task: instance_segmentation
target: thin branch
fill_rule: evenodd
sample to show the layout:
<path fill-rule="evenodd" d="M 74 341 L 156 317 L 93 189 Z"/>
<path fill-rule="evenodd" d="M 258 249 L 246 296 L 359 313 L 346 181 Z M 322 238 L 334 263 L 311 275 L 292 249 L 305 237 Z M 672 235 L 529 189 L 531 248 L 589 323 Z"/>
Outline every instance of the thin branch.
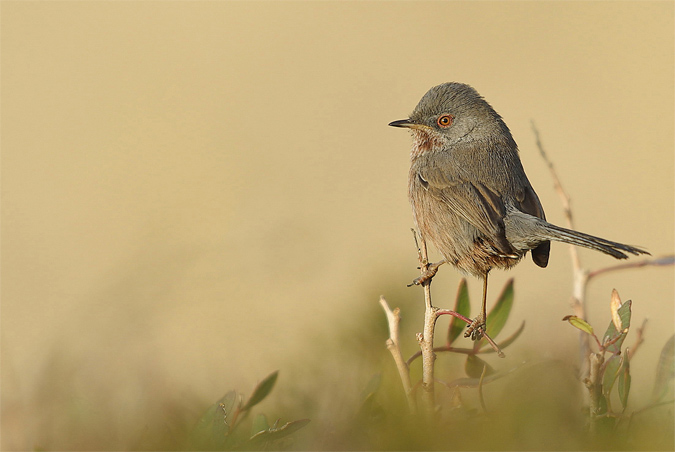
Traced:
<path fill-rule="evenodd" d="M 647 319 L 645 318 L 642 323 L 642 324 L 637 330 L 637 336 L 634 343 L 632 347 L 628 349 L 629 351 L 627 354 L 627 359 L 630 361 L 633 357 L 638 349 L 644 341 L 644 332 L 647 323 Z"/>
<path fill-rule="evenodd" d="M 409 368 L 403 358 L 399 343 L 400 310 L 396 307 L 392 312 L 385 298 L 381 295 L 380 303 L 385 312 L 388 321 L 390 336 L 386 342 L 387 347 L 393 357 L 397 367 L 406 396 L 411 413 L 416 414 L 416 409 L 415 400 L 413 396 Z"/>
<path fill-rule="evenodd" d="M 675 256 L 670 255 L 655 259 L 646 259 L 641 261 L 625 263 L 599 269 L 588 273 L 587 278 L 589 280 L 603 274 L 615 271 L 638 268 L 649 266 L 671 266 L 675 264 Z"/>
<path fill-rule="evenodd" d="M 425 303 L 425 309 L 424 328 L 423 333 L 418 335 L 418 339 L 422 353 L 423 365 L 423 380 L 424 398 L 426 402 L 427 415 L 431 415 L 435 409 L 434 376 L 434 363 L 436 356 L 433 350 L 433 342 L 435 325 L 437 317 L 436 313 L 437 309 L 432 304 L 430 287 L 433 276 L 424 279 L 421 283 L 424 291 Z M 420 271 L 423 277 L 427 274 L 429 263 L 427 249 L 425 240 L 421 237 L 421 247 L 418 241 L 416 232 L 413 229 L 413 233 L 418 250 L 418 256 L 420 264 Z"/>
<path fill-rule="evenodd" d="M 573 298 L 572 305 L 575 315 L 580 318 L 586 319 L 586 308 L 585 297 L 588 280 L 588 271 L 582 267 L 577 248 L 573 245 L 569 246 L 573 272 Z M 547 165 L 554 183 L 554 187 L 560 199 L 566 220 L 568 229 L 574 229 L 574 223 L 571 205 L 571 199 L 568 193 L 564 189 L 552 162 L 549 159 L 545 151 L 537 128 L 533 120 L 531 124 L 536 141 L 536 145 L 542 157 Z M 583 376 L 588 374 L 588 357 L 591 352 L 589 339 L 586 334 L 580 332 L 580 360 L 582 364 L 580 374 Z"/>
<path fill-rule="evenodd" d="M 455 317 L 463 321 L 468 324 L 472 324 L 472 320 L 465 316 L 455 311 L 444 309 L 438 309 L 436 312 L 437 316 L 446 315 L 450 315 Z"/>

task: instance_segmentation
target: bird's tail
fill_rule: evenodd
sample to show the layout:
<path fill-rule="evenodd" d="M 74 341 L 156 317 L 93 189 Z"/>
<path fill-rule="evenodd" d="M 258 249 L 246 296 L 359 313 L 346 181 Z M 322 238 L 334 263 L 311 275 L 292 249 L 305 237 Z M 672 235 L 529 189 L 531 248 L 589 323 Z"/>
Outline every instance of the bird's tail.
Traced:
<path fill-rule="evenodd" d="M 625 259 L 629 257 L 626 253 L 634 255 L 647 254 L 651 254 L 642 249 L 628 245 L 615 242 L 604 239 L 576 231 L 557 226 L 547 222 L 542 221 L 544 227 L 546 231 L 548 239 L 584 247 L 602 252 L 612 256 L 618 259 Z"/>

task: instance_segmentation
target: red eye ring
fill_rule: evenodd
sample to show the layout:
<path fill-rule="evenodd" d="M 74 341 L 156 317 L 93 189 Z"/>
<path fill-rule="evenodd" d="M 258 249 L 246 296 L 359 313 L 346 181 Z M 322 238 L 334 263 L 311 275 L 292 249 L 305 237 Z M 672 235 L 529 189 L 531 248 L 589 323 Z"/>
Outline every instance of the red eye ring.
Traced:
<path fill-rule="evenodd" d="M 449 114 L 443 114 L 445 115 L 441 115 L 437 120 L 437 123 L 439 127 L 444 128 L 450 127 L 453 123 L 454 119 L 454 116 Z"/>

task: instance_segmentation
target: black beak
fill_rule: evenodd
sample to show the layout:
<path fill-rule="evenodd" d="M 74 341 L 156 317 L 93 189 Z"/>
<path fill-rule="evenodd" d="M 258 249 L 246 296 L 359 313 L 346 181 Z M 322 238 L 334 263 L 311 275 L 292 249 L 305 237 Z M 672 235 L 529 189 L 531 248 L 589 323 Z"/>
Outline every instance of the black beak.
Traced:
<path fill-rule="evenodd" d="M 409 119 L 404 119 L 402 120 L 393 121 L 387 125 L 394 127 L 409 128 L 414 126 L 415 124 Z"/>

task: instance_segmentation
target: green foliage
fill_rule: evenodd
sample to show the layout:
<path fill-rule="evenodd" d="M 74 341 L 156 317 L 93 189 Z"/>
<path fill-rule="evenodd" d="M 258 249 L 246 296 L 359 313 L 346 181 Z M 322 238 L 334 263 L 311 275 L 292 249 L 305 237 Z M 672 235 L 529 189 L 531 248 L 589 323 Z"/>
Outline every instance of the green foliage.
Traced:
<path fill-rule="evenodd" d="M 271 447 L 275 449 L 284 448 L 284 439 L 309 423 L 309 419 L 304 419 L 288 422 L 279 427 L 279 419 L 270 427 L 265 414 L 259 414 L 252 420 L 249 434 L 245 434 L 241 424 L 250 412 L 251 408 L 263 401 L 271 392 L 278 376 L 278 371 L 275 371 L 260 382 L 254 389 L 251 396 L 244 402 L 243 395 L 235 391 L 231 391 L 226 394 L 208 409 L 194 427 L 189 438 L 189 450 L 241 450 L 250 449 L 257 450 Z"/>
<path fill-rule="evenodd" d="M 605 349 L 607 352 L 616 354 L 621 353 L 621 347 L 628 333 L 630 326 L 632 301 L 628 300 L 621 305 L 618 309 L 618 314 L 621 320 L 622 330 L 618 332 L 614 321 L 611 321 L 603 337 L 602 343 L 606 344 Z"/>
<path fill-rule="evenodd" d="M 659 402 L 665 398 L 669 388 L 672 390 L 672 382 L 675 377 L 675 334 L 666 342 L 661 352 L 657 366 L 655 380 L 652 396 L 653 403 Z"/>
<path fill-rule="evenodd" d="M 278 371 L 275 371 L 259 383 L 254 390 L 251 396 L 244 406 L 240 409 L 243 411 L 246 411 L 262 401 L 271 391 L 275 383 L 278 376 Z"/>
<path fill-rule="evenodd" d="M 512 308 L 514 296 L 513 281 L 511 277 L 507 282 L 493 307 L 488 314 L 486 324 L 487 334 L 494 339 L 499 335 L 506 323 Z M 483 338 L 483 344 L 488 343 Z"/>
<path fill-rule="evenodd" d="M 466 279 L 462 278 L 459 286 L 456 300 L 454 308 L 454 311 L 466 317 L 470 317 L 470 306 L 468 288 Z M 458 317 L 452 317 L 448 330 L 447 341 L 448 345 L 452 344 L 462 333 L 467 325 L 460 320 Z"/>
<path fill-rule="evenodd" d="M 568 321 L 571 325 L 585 333 L 590 335 L 594 335 L 594 331 L 591 325 L 584 320 L 576 316 L 572 315 L 568 315 L 562 319 Z"/>
<path fill-rule="evenodd" d="M 465 371 L 467 375 L 471 378 L 479 379 L 485 371 L 485 376 L 491 375 L 495 374 L 495 370 L 486 362 L 474 354 L 469 354 L 465 363 Z"/>
<path fill-rule="evenodd" d="M 624 416 L 628 403 L 632 380 L 630 369 L 631 351 L 627 348 L 622 351 L 622 347 L 631 327 L 632 307 L 631 299 L 622 303 L 616 290 L 611 295 L 610 310 L 611 320 L 601 340 L 595 335 L 593 327 L 586 321 L 576 316 L 569 315 L 562 318 L 576 328 L 593 337 L 598 347 L 598 352 L 591 352 L 591 363 L 596 362 L 600 364 L 596 372 L 591 371 L 589 377 L 585 382 L 590 394 L 590 421 L 595 430 L 610 432 L 616 430 L 623 420 L 632 418 Z M 652 400 L 652 403 L 643 409 L 657 406 L 665 394 L 667 389 L 675 374 L 673 351 L 675 335 L 664 346 L 657 368 Z M 612 406 L 612 398 L 619 400 L 621 409 L 617 411 Z"/>

